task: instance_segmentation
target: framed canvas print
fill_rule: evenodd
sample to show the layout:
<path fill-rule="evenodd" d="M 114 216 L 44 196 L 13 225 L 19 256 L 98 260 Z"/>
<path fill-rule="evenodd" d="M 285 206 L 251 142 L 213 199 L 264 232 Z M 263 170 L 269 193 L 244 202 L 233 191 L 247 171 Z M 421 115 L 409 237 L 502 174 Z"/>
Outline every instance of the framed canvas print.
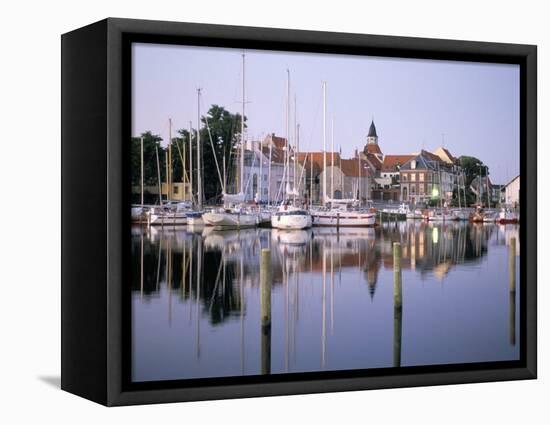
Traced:
<path fill-rule="evenodd" d="M 536 46 L 117 19 L 107 19 L 62 36 L 62 389 L 106 405 L 119 405 L 536 378 Z"/>

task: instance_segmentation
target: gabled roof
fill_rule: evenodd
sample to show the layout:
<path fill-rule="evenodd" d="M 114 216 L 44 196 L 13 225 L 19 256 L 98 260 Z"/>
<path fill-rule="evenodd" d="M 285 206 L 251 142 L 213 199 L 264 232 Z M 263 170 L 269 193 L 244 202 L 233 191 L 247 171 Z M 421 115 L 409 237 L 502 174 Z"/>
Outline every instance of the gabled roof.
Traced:
<path fill-rule="evenodd" d="M 306 157 L 319 167 L 320 171 L 322 171 L 324 161 L 323 156 L 323 152 L 300 152 L 297 156 L 299 161 L 304 161 Z M 335 165 L 338 165 L 341 159 L 339 152 L 326 152 L 326 160 L 327 166 L 332 166 L 332 154 L 334 154 L 334 161 Z"/>
<path fill-rule="evenodd" d="M 375 154 L 371 154 L 369 152 L 366 156 L 367 160 L 376 170 L 380 170 L 382 166 L 382 162 Z"/>
<path fill-rule="evenodd" d="M 457 159 L 445 148 L 441 147 L 441 149 L 447 156 L 450 160 L 451 162 L 456 163 Z"/>
<path fill-rule="evenodd" d="M 427 151 L 421 151 L 421 153 L 412 156 L 406 163 L 401 166 L 401 170 L 405 171 L 412 170 L 411 164 L 413 159 L 416 161 L 415 170 L 437 170 L 439 160 L 434 160 L 433 157 L 440 158 L 432 154 L 430 156 L 426 155 Z"/>
<path fill-rule="evenodd" d="M 341 164 L 337 164 L 337 166 L 340 165 L 342 171 L 345 176 L 352 177 L 365 177 L 368 175 L 372 175 L 372 170 L 369 168 L 365 168 L 367 165 L 367 161 L 363 160 L 359 160 L 356 158 L 351 159 L 342 159 Z"/>
<path fill-rule="evenodd" d="M 510 185 L 512 183 L 521 176 L 519 175 L 517 175 L 504 185 L 506 187 Z"/>
<path fill-rule="evenodd" d="M 365 153 L 378 154 L 382 154 L 382 152 L 378 144 L 367 144 L 364 151 Z"/>
<path fill-rule="evenodd" d="M 387 172 L 395 172 L 399 171 L 400 167 L 406 163 L 411 159 L 414 158 L 414 155 L 386 155 L 383 160 L 381 170 Z"/>
<path fill-rule="evenodd" d="M 272 134 L 266 137 L 266 139 L 270 139 L 274 146 L 280 149 L 282 149 L 287 146 L 287 142 L 286 138 L 277 136 L 273 133 Z"/>
<path fill-rule="evenodd" d="M 420 155 L 422 155 L 426 157 L 432 161 L 441 162 L 443 162 L 442 161 L 441 157 L 435 154 L 430 152 L 423 149 L 422 149 L 420 153 Z"/>
<path fill-rule="evenodd" d="M 285 157 L 285 153 L 282 149 L 275 147 L 274 146 L 271 150 L 271 159 L 272 163 L 279 164 L 284 164 Z M 262 146 L 262 152 L 265 158 L 269 159 L 270 152 L 270 148 L 267 146 Z"/>

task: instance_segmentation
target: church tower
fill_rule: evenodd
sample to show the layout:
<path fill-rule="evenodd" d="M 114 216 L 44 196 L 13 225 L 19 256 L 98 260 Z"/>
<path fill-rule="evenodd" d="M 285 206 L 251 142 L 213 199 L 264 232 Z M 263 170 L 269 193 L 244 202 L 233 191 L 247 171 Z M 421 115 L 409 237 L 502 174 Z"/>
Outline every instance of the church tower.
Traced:
<path fill-rule="evenodd" d="M 373 155 L 377 157 L 379 161 L 383 161 L 383 154 L 378 144 L 378 138 L 375 125 L 372 119 L 367 136 L 367 142 L 364 148 L 364 154 L 367 158 L 369 155 Z"/>
<path fill-rule="evenodd" d="M 373 120 L 372 119 L 369 129 L 367 137 L 367 145 L 378 145 L 378 138 L 375 125 Z"/>

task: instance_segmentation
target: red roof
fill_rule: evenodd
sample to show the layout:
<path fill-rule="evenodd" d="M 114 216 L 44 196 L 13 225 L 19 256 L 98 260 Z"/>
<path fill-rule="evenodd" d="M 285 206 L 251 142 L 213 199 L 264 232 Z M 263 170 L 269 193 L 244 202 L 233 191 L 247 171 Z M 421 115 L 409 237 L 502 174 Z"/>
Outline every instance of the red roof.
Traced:
<path fill-rule="evenodd" d="M 411 159 L 415 157 L 415 155 L 386 155 L 383 160 L 381 170 L 388 172 L 394 172 L 398 171 L 400 166 L 401 166 L 407 162 Z"/>
<path fill-rule="evenodd" d="M 297 155 L 299 161 L 304 161 L 307 154 L 307 160 L 312 162 L 318 166 L 320 171 L 322 171 L 324 162 L 323 157 L 323 152 L 301 152 Z M 332 154 L 334 154 L 334 162 L 337 166 L 341 160 L 339 152 L 326 152 L 326 160 L 327 166 L 331 166 L 332 162 Z"/>
<path fill-rule="evenodd" d="M 368 175 L 372 175 L 372 171 L 370 168 L 366 168 L 368 164 L 366 160 L 360 160 L 361 168 L 359 168 L 359 161 L 356 157 L 352 159 L 342 159 L 340 164 L 342 172 L 349 177 L 365 177 Z"/>
<path fill-rule="evenodd" d="M 287 146 L 287 142 L 286 138 L 277 136 L 276 137 L 274 133 L 267 137 L 271 140 L 275 147 L 282 149 Z"/>
<path fill-rule="evenodd" d="M 382 152 L 378 144 L 367 144 L 365 147 L 365 148 L 364 152 L 372 154 L 382 154 Z"/>
<path fill-rule="evenodd" d="M 334 152 L 334 167 L 340 167 L 345 176 L 358 177 L 359 175 L 359 161 L 357 158 L 347 159 L 342 159 L 339 152 Z M 311 162 L 313 161 L 314 175 L 317 175 L 323 171 L 323 152 L 302 152 L 298 154 L 298 160 L 301 162 L 306 161 L 306 170 L 309 174 L 311 166 Z M 361 158 L 361 176 L 367 176 L 368 173 L 372 174 L 373 170 L 366 169 L 368 162 Z M 327 162 L 327 167 L 330 167 L 332 163 L 332 152 L 326 152 Z"/>
<path fill-rule="evenodd" d="M 271 159 L 272 163 L 274 163 L 283 164 L 285 159 L 285 153 L 282 149 L 275 147 L 274 146 L 271 150 Z M 269 159 L 270 152 L 270 148 L 268 147 L 263 146 L 262 149 L 262 153 L 263 153 L 265 157 Z"/>
<path fill-rule="evenodd" d="M 380 170 L 382 166 L 382 162 L 376 155 L 368 153 L 366 156 L 368 161 L 376 170 Z"/>

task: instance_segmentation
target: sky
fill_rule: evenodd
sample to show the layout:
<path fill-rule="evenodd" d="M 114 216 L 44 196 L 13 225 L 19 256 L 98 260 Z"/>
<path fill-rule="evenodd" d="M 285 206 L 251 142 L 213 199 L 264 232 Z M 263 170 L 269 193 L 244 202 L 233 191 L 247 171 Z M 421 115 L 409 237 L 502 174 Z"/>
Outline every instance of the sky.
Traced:
<path fill-rule="evenodd" d="M 444 146 L 455 156 L 467 155 L 477 157 L 489 166 L 492 183 L 503 184 L 519 174 L 519 120 L 520 102 L 518 65 L 322 54 L 135 43 L 132 48 L 132 135 L 137 136 L 148 130 L 168 141 L 168 118 L 172 119 L 174 136 L 177 129 L 197 126 L 197 88 L 201 88 L 201 114 L 205 114 L 211 104 L 219 104 L 234 113 L 242 110 L 242 54 L 245 53 L 245 71 L 247 139 L 259 140 L 272 132 L 284 137 L 286 133 L 287 69 L 290 73 L 291 123 L 295 117 L 300 126 L 300 151 L 321 151 L 323 147 L 322 81 L 327 84 L 327 150 L 331 145 L 332 125 L 334 121 L 334 146 L 345 157 L 352 157 L 356 148 L 363 149 L 371 119 L 376 124 L 379 146 L 384 154 L 407 154 Z"/>

